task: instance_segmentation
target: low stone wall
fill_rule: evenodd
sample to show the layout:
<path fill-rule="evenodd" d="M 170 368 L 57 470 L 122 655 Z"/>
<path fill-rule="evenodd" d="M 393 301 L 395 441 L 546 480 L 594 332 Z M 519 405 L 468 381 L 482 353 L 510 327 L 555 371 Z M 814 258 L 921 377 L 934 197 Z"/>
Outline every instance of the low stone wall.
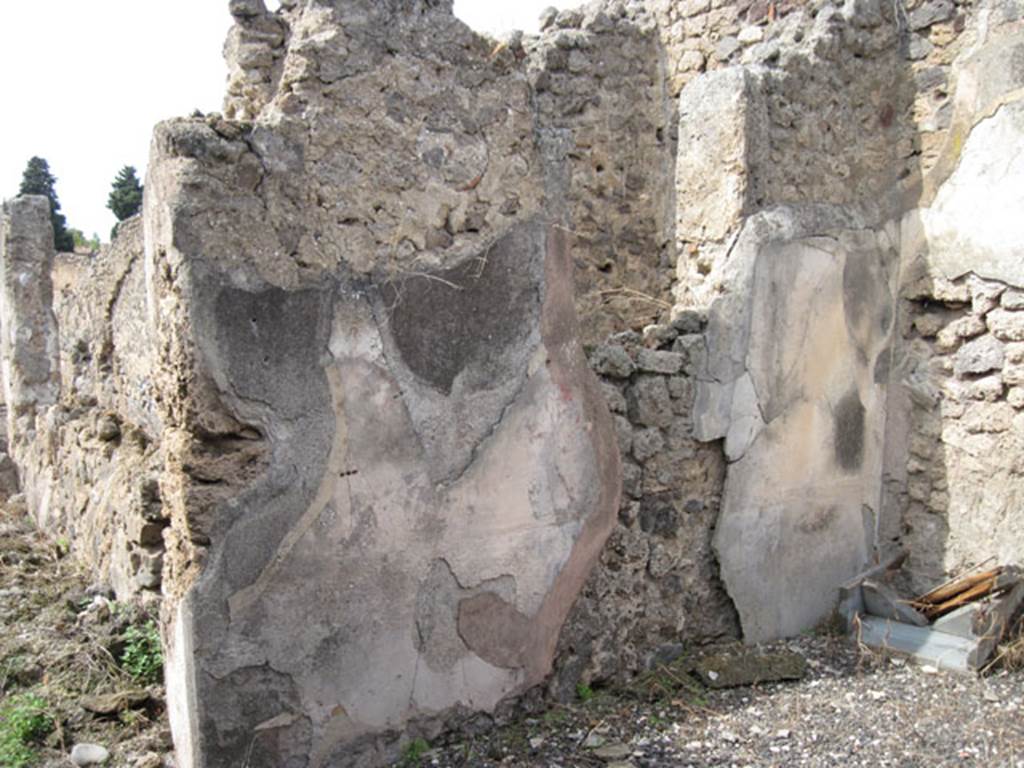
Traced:
<path fill-rule="evenodd" d="M 679 315 L 672 324 L 648 326 L 643 333 L 624 332 L 591 349 L 588 360 L 600 377 L 609 408 L 613 412 L 623 464 L 623 492 L 617 525 L 561 636 L 552 693 L 562 701 L 574 697 L 576 683 L 621 682 L 679 655 L 687 644 L 739 637 L 739 626 L 732 603 L 721 584 L 712 539 L 720 507 L 725 464 L 720 442 L 698 442 L 692 429 L 696 376 L 705 362 L 705 317 L 690 311 Z"/>

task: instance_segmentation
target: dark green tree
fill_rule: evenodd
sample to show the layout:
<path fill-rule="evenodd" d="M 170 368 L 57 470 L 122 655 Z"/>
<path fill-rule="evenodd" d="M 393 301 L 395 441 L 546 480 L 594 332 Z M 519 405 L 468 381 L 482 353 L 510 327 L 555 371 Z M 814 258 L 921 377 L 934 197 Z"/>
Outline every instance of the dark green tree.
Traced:
<path fill-rule="evenodd" d="M 112 189 L 108 198 L 107 206 L 114 214 L 119 222 L 124 220 L 138 213 L 141 207 L 143 192 L 143 187 L 136 175 L 136 169 L 131 166 L 124 166 L 117 175 L 112 184 Z"/>
<path fill-rule="evenodd" d="M 50 171 L 47 161 L 39 157 L 33 157 L 29 161 L 23 174 L 19 195 L 41 195 L 49 198 L 56 250 L 63 252 L 73 251 L 74 247 L 73 237 L 66 227 L 66 217 L 60 213 L 60 205 L 55 189 L 56 179 Z"/>

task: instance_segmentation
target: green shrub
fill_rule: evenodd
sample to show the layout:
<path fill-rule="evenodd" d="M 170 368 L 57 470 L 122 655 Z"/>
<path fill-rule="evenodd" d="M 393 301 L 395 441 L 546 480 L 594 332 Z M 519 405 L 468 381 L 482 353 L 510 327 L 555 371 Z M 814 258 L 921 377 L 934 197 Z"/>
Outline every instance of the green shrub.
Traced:
<path fill-rule="evenodd" d="M 0 764 L 6 768 L 27 768 L 36 762 L 36 754 L 32 746 L 38 743 L 54 729 L 54 723 L 46 703 L 40 696 L 30 693 L 23 693 L 9 698 L 0 705 Z"/>
<path fill-rule="evenodd" d="M 161 644 L 158 630 L 154 621 L 150 620 L 142 625 L 134 625 L 128 628 L 124 635 L 125 646 L 120 659 L 122 668 L 137 682 L 146 685 L 160 682 L 162 678 L 163 661 Z"/>

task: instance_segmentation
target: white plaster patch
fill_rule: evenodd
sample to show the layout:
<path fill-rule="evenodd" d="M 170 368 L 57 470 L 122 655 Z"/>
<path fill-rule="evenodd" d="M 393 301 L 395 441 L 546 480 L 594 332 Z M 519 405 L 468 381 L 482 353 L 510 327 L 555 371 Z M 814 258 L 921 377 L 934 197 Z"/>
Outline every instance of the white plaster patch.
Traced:
<path fill-rule="evenodd" d="M 940 189 L 931 208 L 908 214 L 910 233 L 924 238 L 931 263 L 950 279 L 972 272 L 983 277 L 999 280 L 1024 287 L 1024 179 L 1024 101 L 1002 106 L 992 117 L 981 122 L 967 138 L 957 169 Z M 919 215 L 921 223 L 915 227 L 915 214 Z"/>

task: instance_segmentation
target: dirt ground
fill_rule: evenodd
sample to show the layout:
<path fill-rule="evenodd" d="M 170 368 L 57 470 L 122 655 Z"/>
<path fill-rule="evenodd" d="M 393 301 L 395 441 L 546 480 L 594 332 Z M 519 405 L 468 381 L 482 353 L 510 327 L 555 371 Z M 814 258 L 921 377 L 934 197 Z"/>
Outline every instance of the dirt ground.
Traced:
<path fill-rule="evenodd" d="M 106 587 L 94 584 L 67 552 L 67 543 L 50 539 L 38 532 L 22 513 L 0 508 L 0 767 L 11 768 L 74 766 L 68 756 L 76 743 L 100 744 L 112 754 L 106 765 L 130 768 L 161 768 L 171 744 L 163 704 L 164 694 L 156 667 L 160 658 L 139 637 L 153 638 L 149 615 L 139 607 L 116 603 Z M 39 717 L 47 723 L 21 739 L 15 725 L 27 717 Z"/>
<path fill-rule="evenodd" d="M 766 652 L 796 654 L 806 662 L 804 677 L 797 681 L 715 690 L 706 688 L 691 672 L 699 650 L 619 690 L 580 686 L 573 704 L 549 706 L 499 728 L 485 718 L 432 744 L 418 741 L 408 744 L 399 766 L 566 768 L 629 768 L 731 766 L 1000 766 L 1024 768 L 1024 671 L 999 668 L 982 677 L 955 674 L 876 654 L 841 636 L 809 635 L 762 648 Z M 151 636 L 151 617 L 143 608 L 117 603 L 102 585 L 94 584 L 67 553 L 67 545 L 36 532 L 23 514 L 0 509 L 0 768 L 72 767 L 69 756 L 74 744 L 95 743 L 110 751 L 106 765 L 118 768 L 174 768 L 161 684 L 153 674 L 153 649 L 140 640 Z M 26 712 L 40 725 L 23 740 L 17 730 Z"/>

